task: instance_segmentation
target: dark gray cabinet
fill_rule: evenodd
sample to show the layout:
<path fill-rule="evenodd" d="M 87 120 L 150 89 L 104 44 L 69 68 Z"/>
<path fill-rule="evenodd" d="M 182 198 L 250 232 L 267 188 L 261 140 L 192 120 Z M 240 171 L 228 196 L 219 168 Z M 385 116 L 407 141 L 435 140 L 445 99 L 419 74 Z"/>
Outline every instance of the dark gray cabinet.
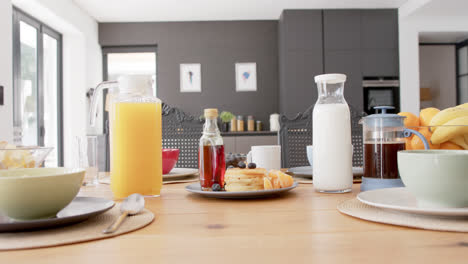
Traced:
<path fill-rule="evenodd" d="M 361 10 L 323 10 L 323 24 L 324 47 L 325 51 L 348 50 L 361 50 Z"/>
<path fill-rule="evenodd" d="M 362 82 L 364 77 L 386 77 L 399 75 L 398 42 L 398 13 L 396 9 L 385 9 L 367 10 L 350 9 L 346 10 L 284 10 L 279 22 L 279 77 L 280 81 L 279 96 L 280 112 L 292 116 L 305 110 L 316 101 L 317 94 L 314 76 L 323 73 L 343 73 L 347 75 L 347 81 L 345 85 L 345 96 L 349 104 L 359 111 L 363 110 L 363 91 Z"/>
<path fill-rule="evenodd" d="M 347 80 L 345 84 L 344 92 L 347 103 L 359 111 L 361 111 L 363 107 L 362 77 L 361 60 L 361 49 L 362 45 L 361 40 L 361 10 L 324 10 L 323 16 L 324 26 L 323 34 L 324 38 L 324 67 L 326 73 L 343 73 L 347 75 Z"/>
<path fill-rule="evenodd" d="M 380 49 L 375 49 L 371 50 L 362 50 L 361 55 L 361 60 L 362 70 L 363 76 L 368 77 L 392 77 L 399 76 L 399 65 L 398 50 Z"/>
<path fill-rule="evenodd" d="M 323 73 L 323 53 L 322 14 L 322 10 L 285 10 L 281 16 L 279 22 L 279 79 L 280 83 L 279 96 L 279 100 L 280 112 L 292 117 L 296 114 L 305 110 L 317 100 L 317 90 L 314 81 L 314 76 Z"/>
<path fill-rule="evenodd" d="M 361 10 L 361 38 L 362 48 L 361 59 L 363 76 L 370 77 L 393 76 L 399 76 L 398 36 L 398 14 L 397 10 L 389 9 L 380 9 L 378 10 Z"/>
<path fill-rule="evenodd" d="M 343 73 L 347 75 L 347 80 L 345 84 L 344 93 L 345 98 L 348 104 L 357 110 L 362 112 L 363 106 L 363 100 L 362 75 L 361 71 L 360 62 L 361 55 L 359 50 L 344 50 L 340 51 L 325 51 L 325 72 L 330 73 Z"/>
<path fill-rule="evenodd" d="M 398 13 L 396 9 L 376 9 L 372 10 L 361 10 L 361 23 L 362 49 L 398 49 Z"/>

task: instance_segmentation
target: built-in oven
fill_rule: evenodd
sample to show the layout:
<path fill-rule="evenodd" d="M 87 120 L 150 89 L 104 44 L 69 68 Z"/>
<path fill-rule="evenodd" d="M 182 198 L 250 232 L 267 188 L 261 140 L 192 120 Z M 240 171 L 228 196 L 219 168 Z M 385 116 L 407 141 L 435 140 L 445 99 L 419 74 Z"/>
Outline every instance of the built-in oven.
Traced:
<path fill-rule="evenodd" d="M 375 113 L 373 107 L 378 106 L 391 106 L 395 107 L 395 113 L 399 112 L 400 105 L 399 98 L 399 82 L 398 77 L 364 77 L 363 81 L 364 103 L 363 109 L 367 114 L 371 114 Z"/>

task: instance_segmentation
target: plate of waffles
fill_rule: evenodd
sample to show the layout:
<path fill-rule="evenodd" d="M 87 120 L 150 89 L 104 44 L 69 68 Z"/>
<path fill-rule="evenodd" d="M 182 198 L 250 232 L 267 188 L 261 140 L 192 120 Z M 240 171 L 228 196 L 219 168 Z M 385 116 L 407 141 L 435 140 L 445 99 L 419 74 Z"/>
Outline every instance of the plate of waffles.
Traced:
<path fill-rule="evenodd" d="M 272 170 L 268 171 L 262 168 L 256 168 L 252 169 L 244 168 L 233 168 L 226 171 L 224 180 L 224 184 L 219 191 L 214 191 L 209 188 L 202 189 L 200 183 L 196 183 L 186 186 L 187 191 L 201 195 L 205 197 L 227 199 L 243 199 L 262 198 L 280 195 L 297 187 L 298 183 L 293 181 L 292 177 L 278 170 Z"/>

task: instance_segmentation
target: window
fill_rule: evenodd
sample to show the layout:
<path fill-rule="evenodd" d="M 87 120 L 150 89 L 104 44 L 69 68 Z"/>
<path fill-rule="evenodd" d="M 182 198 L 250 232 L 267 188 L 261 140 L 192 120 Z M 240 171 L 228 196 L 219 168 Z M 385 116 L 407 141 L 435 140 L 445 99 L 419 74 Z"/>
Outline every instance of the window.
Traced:
<path fill-rule="evenodd" d="M 18 9 L 14 8 L 13 13 L 13 64 L 14 106 L 13 115 L 15 135 L 15 143 L 20 145 L 31 146 L 35 145 L 52 147 L 54 148 L 45 161 L 45 166 L 56 166 L 63 165 L 62 122 L 62 86 L 61 57 L 62 38 L 60 34 L 44 24 L 28 15 Z"/>
<path fill-rule="evenodd" d="M 457 104 L 460 104 L 468 102 L 468 39 L 456 45 L 457 47 Z"/>

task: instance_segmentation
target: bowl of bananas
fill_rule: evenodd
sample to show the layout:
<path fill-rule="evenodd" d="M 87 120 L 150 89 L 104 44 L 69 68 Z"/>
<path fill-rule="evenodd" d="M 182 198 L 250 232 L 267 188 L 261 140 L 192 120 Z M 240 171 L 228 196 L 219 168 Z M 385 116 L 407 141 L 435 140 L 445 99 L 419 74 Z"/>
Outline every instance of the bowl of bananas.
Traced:
<path fill-rule="evenodd" d="M 429 143 L 431 149 L 458 150 L 468 150 L 468 102 L 457 106 L 448 108 L 441 110 L 433 107 L 425 108 L 420 111 L 419 116 L 409 112 L 401 112 L 399 115 L 405 116 L 405 127 L 418 131 L 426 138 Z M 421 140 L 417 136 L 412 136 L 406 139 L 406 150 L 421 150 L 425 148 Z"/>

